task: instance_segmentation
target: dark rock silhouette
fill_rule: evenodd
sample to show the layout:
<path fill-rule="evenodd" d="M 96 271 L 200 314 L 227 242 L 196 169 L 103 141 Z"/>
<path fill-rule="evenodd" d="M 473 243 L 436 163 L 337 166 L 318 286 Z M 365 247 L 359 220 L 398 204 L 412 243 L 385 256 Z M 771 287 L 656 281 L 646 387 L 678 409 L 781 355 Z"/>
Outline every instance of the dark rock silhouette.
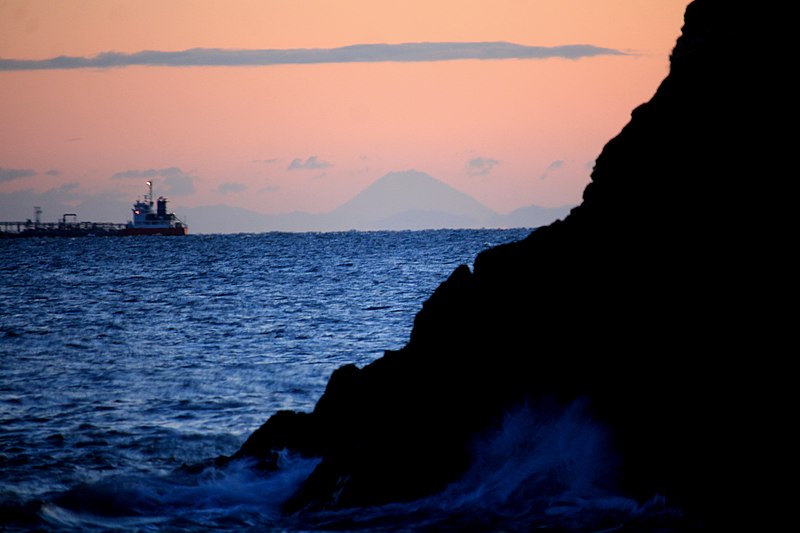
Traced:
<path fill-rule="evenodd" d="M 767 239 L 769 217 L 739 220 L 740 207 L 761 201 L 751 172 L 760 165 L 759 133 L 750 129 L 754 94 L 735 50 L 747 21 L 743 7 L 713 0 L 697 0 L 687 7 L 684 28 L 671 57 L 671 71 L 650 101 L 634 110 L 629 124 L 601 151 L 582 202 L 566 219 L 537 230 L 522 241 L 488 250 L 478 256 L 473 271 L 458 267 L 422 306 L 407 345 L 361 369 L 349 365 L 336 370 L 312 413 L 278 413 L 250 437 L 236 455 L 260 458 L 269 465 L 276 450 L 287 448 L 323 459 L 301 490 L 286 501 L 285 511 L 363 506 L 415 499 L 437 492 L 464 473 L 471 461 L 471 438 L 497 425 L 504 411 L 526 399 L 565 402 L 587 397 L 593 416 L 607 424 L 620 454 L 619 491 L 643 500 L 659 493 L 700 521 L 714 516 L 716 499 L 732 491 L 730 470 L 720 451 L 736 448 L 743 432 L 753 432 L 752 390 L 760 372 L 735 361 L 732 353 L 769 353 L 772 318 L 765 303 L 777 275 Z"/>

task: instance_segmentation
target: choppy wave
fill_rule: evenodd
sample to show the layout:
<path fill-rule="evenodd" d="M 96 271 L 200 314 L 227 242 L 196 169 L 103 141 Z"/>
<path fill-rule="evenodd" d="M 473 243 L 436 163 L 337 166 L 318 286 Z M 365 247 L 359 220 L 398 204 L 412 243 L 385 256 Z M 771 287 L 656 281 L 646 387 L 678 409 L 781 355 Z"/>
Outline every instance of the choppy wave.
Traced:
<path fill-rule="evenodd" d="M 305 523 L 313 528 L 338 530 L 403 531 L 624 531 L 665 531 L 681 527 L 681 514 L 679 509 L 669 507 L 663 498 L 655 494 L 650 501 L 641 503 L 620 495 L 615 484 L 616 457 L 605 427 L 588 416 L 584 403 L 580 401 L 568 406 L 544 405 L 525 405 L 507 414 L 500 428 L 476 442 L 474 452 L 475 461 L 465 476 L 440 493 L 420 500 L 371 508 L 324 512 L 303 516 Z"/>
<path fill-rule="evenodd" d="M 474 449 L 475 462 L 465 475 L 440 493 L 416 501 L 372 507 L 282 515 L 280 507 L 317 465 L 318 459 L 301 458 L 283 451 L 277 472 L 261 472 L 254 462 L 241 460 L 222 467 L 182 470 L 165 475 L 115 475 L 50 496 L 36 510 L 40 524 L 52 529 L 200 531 L 210 529 L 284 531 L 514 531 L 669 531 L 681 527 L 681 511 L 670 507 L 657 495 L 644 504 L 618 494 L 614 478 L 616 459 L 605 428 L 590 417 L 581 401 L 568 406 L 544 405 L 522 406 L 507 415 L 500 428 L 476 441 Z"/>
<path fill-rule="evenodd" d="M 476 442 L 474 468 L 441 494 L 413 502 L 368 509 L 280 517 L 278 506 L 315 463 L 286 456 L 281 471 L 269 473 L 242 462 L 192 473 L 180 467 L 235 453 L 246 437 L 278 409 L 311 410 L 333 369 L 348 363 L 363 365 L 406 342 L 415 315 L 424 301 L 458 264 L 469 264 L 480 250 L 526 236 L 526 229 L 408 232 L 191 236 L 184 239 L 87 238 L 0 241 L 0 472 L 0 529 L 245 530 L 381 529 L 386 530 L 504 530 L 555 529 L 592 530 L 674 519 L 675 512 L 658 499 L 644 505 L 618 496 L 613 487 L 613 455 L 603 429 L 591 421 L 582 407 L 524 406 L 507 417 L 500 430 Z"/>
<path fill-rule="evenodd" d="M 49 527 L 88 530 L 157 528 L 161 529 L 195 531 L 210 529 L 240 529 L 252 527 L 267 528 L 280 527 L 281 520 L 280 505 L 312 471 L 319 460 L 295 457 L 284 453 L 277 472 L 267 473 L 259 471 L 253 462 L 235 461 L 222 468 L 208 467 L 198 473 L 176 472 L 165 476 L 137 475 L 111 476 L 95 483 L 85 484 L 53 497 L 44 502 L 39 511 L 40 518 Z"/>
<path fill-rule="evenodd" d="M 195 235 L 179 239 L 160 238 L 0 239 L 0 525 L 35 522 L 41 502 L 70 488 L 110 478 L 160 477 L 182 465 L 232 453 L 274 412 L 281 409 L 312 410 L 334 368 L 349 363 L 363 365 L 406 342 L 415 314 L 436 286 L 459 264 L 468 263 L 484 248 L 526 236 L 526 229 L 404 232 L 353 232 L 330 234 Z"/>

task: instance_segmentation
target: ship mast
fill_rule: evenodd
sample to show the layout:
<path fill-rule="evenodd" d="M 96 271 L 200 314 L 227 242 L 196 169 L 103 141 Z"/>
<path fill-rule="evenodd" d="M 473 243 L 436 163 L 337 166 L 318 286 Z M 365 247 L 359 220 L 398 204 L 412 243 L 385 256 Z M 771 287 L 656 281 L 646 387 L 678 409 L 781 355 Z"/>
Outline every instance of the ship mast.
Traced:
<path fill-rule="evenodd" d="M 146 183 L 149 189 L 149 192 L 145 200 L 146 200 L 152 210 L 153 202 L 153 185 L 152 181 L 147 181 Z"/>

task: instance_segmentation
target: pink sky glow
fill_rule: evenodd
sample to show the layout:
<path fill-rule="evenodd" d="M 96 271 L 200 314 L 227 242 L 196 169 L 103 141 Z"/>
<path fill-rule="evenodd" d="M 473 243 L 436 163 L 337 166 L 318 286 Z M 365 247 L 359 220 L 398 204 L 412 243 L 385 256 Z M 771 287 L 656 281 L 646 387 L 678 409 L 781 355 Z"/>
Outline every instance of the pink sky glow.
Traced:
<path fill-rule="evenodd" d="M 91 66 L 83 68 L 4 68 L 0 65 L 0 220 L 18 218 L 6 199 L 25 189 L 37 194 L 67 189 L 72 203 L 97 195 L 129 202 L 144 192 L 144 176 L 152 175 L 175 209 L 221 203 L 266 213 L 331 211 L 388 172 L 417 168 L 503 213 L 528 205 L 556 206 L 579 203 L 594 160 L 606 142 L 626 124 L 633 108 L 649 99 L 668 70 L 668 56 L 680 31 L 687 0 L 559 0 L 413 1 L 139 0 L 77 1 L 6 0 L 0 3 L 0 60 L 44 61 L 60 56 L 92 58 L 102 53 L 172 52 L 200 48 L 231 50 L 289 50 L 380 43 L 479 43 L 500 41 L 530 46 L 591 45 L 626 53 L 585 57 L 394 62 L 390 61 L 242 66 Z"/>

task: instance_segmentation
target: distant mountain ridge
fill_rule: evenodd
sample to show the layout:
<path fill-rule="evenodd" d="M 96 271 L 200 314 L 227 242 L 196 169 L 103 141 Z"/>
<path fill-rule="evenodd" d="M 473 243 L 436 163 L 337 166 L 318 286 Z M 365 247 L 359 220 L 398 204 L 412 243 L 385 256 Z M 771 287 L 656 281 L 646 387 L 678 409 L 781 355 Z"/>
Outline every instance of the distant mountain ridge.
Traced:
<path fill-rule="evenodd" d="M 352 199 L 330 213 L 331 222 L 341 227 L 352 226 L 347 229 L 399 229 L 398 226 L 452 227 L 447 225 L 456 223 L 465 227 L 482 227 L 495 215 L 493 211 L 473 198 L 433 178 L 429 175 L 415 170 L 409 170 L 404 172 L 392 172 L 385 175 L 358 194 Z M 402 229 L 418 229 L 412 227 Z"/>
<path fill-rule="evenodd" d="M 550 208 L 538 206 L 527 206 L 506 214 L 499 214 L 470 196 L 422 172 L 408 170 L 386 174 L 344 204 L 328 213 L 316 214 L 297 212 L 273 215 L 259 213 L 245 209 L 221 205 L 205 206 L 180 210 L 188 217 L 191 233 L 219 233 L 285 231 L 406 230 L 440 229 L 449 228 L 487 228 L 538 227 L 566 217 L 573 206 Z"/>
<path fill-rule="evenodd" d="M 300 212 L 269 214 L 223 204 L 188 207 L 171 204 L 170 209 L 189 226 L 190 234 L 241 233 L 258 233 L 272 231 L 303 232 L 308 231 L 387 230 L 401 230 L 539 227 L 566 217 L 573 206 L 554 207 L 526 206 L 506 214 L 499 214 L 472 197 L 422 172 L 408 170 L 389 173 L 377 180 L 339 207 L 327 213 L 319 214 Z M 91 220 L 97 222 L 125 222 L 131 218 L 131 203 L 115 197 L 91 197 L 78 204 L 69 204 L 56 197 L 37 196 L 29 190 L 10 194 L 14 209 L 3 213 L 3 218 L 9 220 L 24 220 L 33 218 L 33 209 L 26 206 L 38 205 L 44 209 L 44 220 L 55 220 L 64 213 L 77 213 L 79 220 Z"/>

